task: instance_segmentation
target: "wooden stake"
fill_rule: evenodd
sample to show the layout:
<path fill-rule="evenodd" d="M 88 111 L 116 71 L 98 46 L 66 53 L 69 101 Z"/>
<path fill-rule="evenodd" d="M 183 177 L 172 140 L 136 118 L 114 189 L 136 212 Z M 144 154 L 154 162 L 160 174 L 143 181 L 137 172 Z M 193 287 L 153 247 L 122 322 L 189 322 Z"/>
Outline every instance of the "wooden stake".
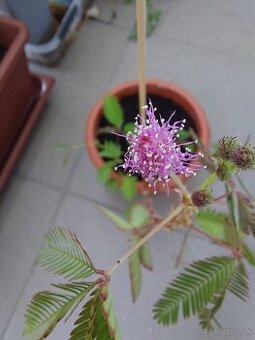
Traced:
<path fill-rule="evenodd" d="M 146 40 L 146 14 L 147 16 L 146 0 L 136 0 L 137 28 L 137 45 L 138 61 L 137 65 L 138 69 L 139 96 L 139 110 L 142 124 L 145 122 L 145 111 L 143 108 L 146 104 L 147 100 L 146 99 L 146 81 L 145 74 Z"/>

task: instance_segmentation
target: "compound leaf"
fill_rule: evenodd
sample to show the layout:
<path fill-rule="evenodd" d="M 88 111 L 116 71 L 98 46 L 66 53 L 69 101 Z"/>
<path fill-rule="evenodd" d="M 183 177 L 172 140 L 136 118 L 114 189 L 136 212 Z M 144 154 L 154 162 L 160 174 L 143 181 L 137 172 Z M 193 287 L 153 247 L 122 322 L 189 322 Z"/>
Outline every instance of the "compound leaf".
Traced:
<path fill-rule="evenodd" d="M 91 275 L 95 272 L 94 267 L 88 255 L 81 245 L 77 238 L 75 234 L 65 228 L 57 228 L 48 232 L 44 237 L 45 244 L 43 248 L 39 252 L 38 257 L 38 261 L 41 266 L 47 270 L 62 276 L 71 280 L 76 280 L 83 279 Z"/>
<path fill-rule="evenodd" d="M 59 321 L 64 318 L 71 308 L 76 308 L 77 306 L 86 295 L 93 287 L 95 283 L 72 283 L 68 284 L 53 285 L 62 291 L 60 293 L 56 293 L 48 291 L 45 291 L 37 293 L 27 307 L 25 315 L 25 325 L 23 333 L 26 340 L 39 340 L 43 339 L 49 335 Z"/>

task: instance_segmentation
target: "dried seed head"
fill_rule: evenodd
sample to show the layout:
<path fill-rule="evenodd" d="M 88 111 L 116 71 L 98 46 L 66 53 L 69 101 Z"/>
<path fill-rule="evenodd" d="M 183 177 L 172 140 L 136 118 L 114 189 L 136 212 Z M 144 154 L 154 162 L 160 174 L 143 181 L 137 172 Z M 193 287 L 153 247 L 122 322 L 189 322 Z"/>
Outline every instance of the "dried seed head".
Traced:
<path fill-rule="evenodd" d="M 246 145 L 240 146 L 237 148 L 232 152 L 231 159 L 240 169 L 245 170 L 252 168 L 255 166 L 255 148 L 249 144 L 244 144 Z"/>
<path fill-rule="evenodd" d="M 204 188 L 206 189 L 196 190 L 192 193 L 192 201 L 195 206 L 200 207 L 198 208 L 204 207 L 212 202 L 213 199 L 212 190 L 208 188 Z"/>
<path fill-rule="evenodd" d="M 240 145 L 236 137 L 224 137 L 220 139 L 219 140 L 217 144 L 217 150 L 215 154 L 215 156 L 218 156 L 226 160 L 230 160 L 232 155 L 233 151 L 237 149 Z"/>
<path fill-rule="evenodd" d="M 216 173 L 220 181 L 225 181 L 229 179 L 233 173 L 233 169 L 230 169 L 229 164 L 227 164 L 231 162 L 225 161 L 221 161 L 218 165 L 217 170 L 216 168 Z"/>

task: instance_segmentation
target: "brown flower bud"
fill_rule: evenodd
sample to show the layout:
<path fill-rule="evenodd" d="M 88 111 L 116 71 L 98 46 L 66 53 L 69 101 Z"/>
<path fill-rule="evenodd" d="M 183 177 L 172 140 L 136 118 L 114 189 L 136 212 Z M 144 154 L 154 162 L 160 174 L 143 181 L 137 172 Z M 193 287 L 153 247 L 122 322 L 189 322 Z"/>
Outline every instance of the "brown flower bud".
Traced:
<path fill-rule="evenodd" d="M 200 208 L 205 206 L 211 203 L 213 199 L 212 190 L 208 188 L 204 188 L 206 189 L 195 190 L 192 194 L 192 201 L 194 205 Z"/>
<path fill-rule="evenodd" d="M 246 170 L 255 166 L 255 148 L 249 144 L 244 144 L 246 145 L 240 146 L 232 152 L 231 159 L 240 169 Z"/>
<path fill-rule="evenodd" d="M 217 150 L 215 154 L 215 156 L 218 156 L 226 160 L 230 160 L 232 155 L 233 151 L 237 149 L 240 145 L 236 137 L 224 137 L 220 139 L 219 140 L 217 144 Z"/>

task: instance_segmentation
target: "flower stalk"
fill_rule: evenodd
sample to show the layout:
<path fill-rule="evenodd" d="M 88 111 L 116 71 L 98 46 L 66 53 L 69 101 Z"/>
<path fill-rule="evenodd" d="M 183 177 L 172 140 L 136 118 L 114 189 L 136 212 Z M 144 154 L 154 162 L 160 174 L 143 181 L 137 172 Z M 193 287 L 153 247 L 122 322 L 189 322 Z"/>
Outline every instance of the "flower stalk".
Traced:
<path fill-rule="evenodd" d="M 135 252 L 145 243 L 150 239 L 166 225 L 174 218 L 179 214 L 185 209 L 186 205 L 182 203 L 178 206 L 177 206 L 175 210 L 174 210 L 164 219 L 155 227 L 139 241 L 122 256 L 115 262 L 113 264 L 106 272 L 108 276 L 111 276 L 116 269 L 124 262 Z"/>

